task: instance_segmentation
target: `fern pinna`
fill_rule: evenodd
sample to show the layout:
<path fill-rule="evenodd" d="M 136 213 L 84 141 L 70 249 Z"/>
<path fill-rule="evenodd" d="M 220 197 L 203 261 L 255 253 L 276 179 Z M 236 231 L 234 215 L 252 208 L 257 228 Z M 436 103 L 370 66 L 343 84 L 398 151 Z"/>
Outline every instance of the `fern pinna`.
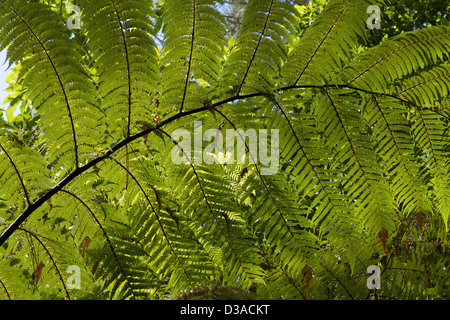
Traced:
<path fill-rule="evenodd" d="M 448 221 L 450 209 L 449 160 L 449 27 L 441 25 L 403 33 L 370 48 L 363 46 L 370 31 L 366 26 L 368 6 L 384 6 L 381 0 L 330 0 L 305 31 L 299 7 L 282 0 L 249 0 L 237 37 L 229 37 L 221 0 L 167 0 L 156 4 L 146 0 L 109 0 L 49 1 L 1 0 L 0 5 L 0 45 L 6 52 L 14 77 L 10 79 L 22 104 L 32 104 L 33 127 L 0 121 L 0 297 L 7 299 L 161 299 L 201 285 L 234 286 L 266 299 L 366 299 L 374 296 L 399 299 L 448 298 Z M 277 150 L 278 164 L 270 171 L 246 132 L 277 129 L 278 140 L 268 133 L 269 150 Z M 218 161 L 238 151 L 217 148 L 227 130 L 239 133 L 234 137 L 245 150 L 246 163 Z M 366 287 L 367 266 L 378 265 L 382 268 L 382 286 L 376 293 Z M 199 123 L 214 134 L 193 144 L 174 135 L 179 128 L 194 138 Z M 67 28 L 67 20 L 72 18 L 69 4 L 81 8 L 81 28 Z M 195 161 L 194 155 L 208 147 L 207 142 L 216 148 L 210 162 Z M 172 155 L 176 154 L 183 160 L 175 164 Z"/>

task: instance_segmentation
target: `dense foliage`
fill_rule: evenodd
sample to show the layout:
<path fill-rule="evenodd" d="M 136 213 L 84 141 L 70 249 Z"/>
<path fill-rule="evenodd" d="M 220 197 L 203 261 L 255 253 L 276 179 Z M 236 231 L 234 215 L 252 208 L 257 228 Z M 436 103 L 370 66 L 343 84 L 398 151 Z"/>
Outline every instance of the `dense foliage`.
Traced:
<path fill-rule="evenodd" d="M 0 49 L 6 49 L 12 69 L 9 78 L 13 92 L 9 97 L 8 121 L 0 118 L 0 297 L 6 299 L 159 299 L 176 296 L 195 288 L 218 288 L 269 299 L 448 299 L 450 282 L 448 228 L 450 208 L 449 139 L 450 102 L 449 26 L 438 19 L 426 27 L 399 33 L 384 32 L 380 40 L 367 26 L 369 5 L 388 8 L 381 0 L 331 0 L 319 11 L 282 0 L 249 0 L 235 35 L 223 13 L 221 0 L 169 0 L 153 3 L 149 0 L 80 0 L 74 1 L 0 0 Z M 381 271 L 381 289 L 367 288 L 367 267 L 377 265 Z M 236 144 L 244 150 L 221 149 L 217 146 L 231 128 L 236 132 Z M 67 27 L 77 16 L 73 4 L 82 9 L 80 29 Z M 246 162 L 220 160 L 244 151 Z M 249 137 L 252 129 L 259 133 L 258 149 Z M 214 134 L 198 139 L 199 125 Z M 193 137 L 192 142 L 175 134 L 182 129 Z M 272 156 L 262 157 L 264 147 Z M 209 158 L 197 161 L 199 154 Z M 279 163 L 267 161 L 276 156 Z"/>

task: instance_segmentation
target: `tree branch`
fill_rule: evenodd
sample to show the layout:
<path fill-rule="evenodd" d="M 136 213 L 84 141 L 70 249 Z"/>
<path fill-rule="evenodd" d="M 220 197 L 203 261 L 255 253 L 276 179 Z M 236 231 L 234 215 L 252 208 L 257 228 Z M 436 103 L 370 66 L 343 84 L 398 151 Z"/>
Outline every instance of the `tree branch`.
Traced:
<path fill-rule="evenodd" d="M 79 168 L 78 146 L 77 142 L 77 138 L 75 130 L 75 126 L 71 108 L 65 87 L 61 78 L 60 74 L 57 69 L 55 64 L 48 51 L 44 44 L 31 27 L 25 19 L 13 8 L 8 4 L 3 1 L 0 2 L 6 6 L 21 20 L 31 33 L 35 39 L 39 44 L 47 57 L 48 61 L 51 65 L 62 91 L 64 98 L 72 132 L 74 148 L 74 154 L 75 167 Z"/>
<path fill-rule="evenodd" d="M 14 231 L 18 229 L 21 224 L 36 210 L 49 199 L 63 189 L 67 185 L 76 178 L 99 163 L 106 159 L 119 150 L 134 141 L 170 123 L 186 116 L 210 110 L 209 106 L 203 106 L 198 108 L 180 112 L 162 121 L 153 128 L 148 128 L 126 138 L 121 141 L 106 151 L 104 155 L 95 158 L 86 164 L 80 167 L 77 166 L 75 170 L 57 183 L 54 187 L 30 205 L 18 217 L 4 232 L 0 237 L 0 246 L 4 244 Z M 409 101 L 403 99 L 391 94 L 381 93 L 358 88 L 343 84 L 336 85 L 297 85 L 281 87 L 274 90 L 274 93 L 295 89 L 310 89 L 345 88 L 370 94 L 388 96 L 404 103 L 418 107 Z M 251 94 L 241 95 L 237 95 L 217 102 L 213 104 L 213 108 L 235 101 L 257 97 L 266 96 L 267 93 L 256 92 Z M 450 118 L 445 117 L 449 120 Z"/>

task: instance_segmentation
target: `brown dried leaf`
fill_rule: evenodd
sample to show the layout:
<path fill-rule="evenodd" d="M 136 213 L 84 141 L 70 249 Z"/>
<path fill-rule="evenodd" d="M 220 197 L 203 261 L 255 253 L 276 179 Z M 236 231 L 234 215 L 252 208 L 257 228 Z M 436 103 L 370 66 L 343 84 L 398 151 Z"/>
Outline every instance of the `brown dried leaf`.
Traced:
<path fill-rule="evenodd" d="M 83 241 L 82 246 L 82 255 L 83 259 L 85 257 L 85 253 L 87 248 L 89 245 L 91 241 L 92 240 L 88 237 L 90 236 L 86 236 Z"/>
<path fill-rule="evenodd" d="M 43 262 L 41 261 L 35 270 L 32 275 L 34 279 L 36 285 L 38 283 L 40 279 L 43 267 L 45 266 Z"/>
<path fill-rule="evenodd" d="M 159 125 L 160 123 L 161 125 L 161 120 L 158 114 L 152 114 L 151 117 L 152 115 L 154 122 L 155 120 L 155 123 Z"/>
<path fill-rule="evenodd" d="M 95 261 L 91 270 L 91 272 L 94 276 L 99 266 L 99 261 Z"/>
<path fill-rule="evenodd" d="M 387 244 L 389 236 L 388 231 L 386 229 L 382 228 L 379 233 L 379 239 L 383 247 L 384 251 L 384 255 L 386 255 L 387 248 Z"/>
<path fill-rule="evenodd" d="M 309 296 L 309 291 L 312 280 L 312 270 L 306 263 L 302 270 L 301 275 L 305 282 L 307 297 Z"/>
<path fill-rule="evenodd" d="M 122 240 L 129 242 L 138 243 L 138 241 L 135 237 L 131 236 L 125 236 L 127 235 L 123 236 L 122 237 L 121 236 Z"/>
<path fill-rule="evenodd" d="M 421 233 L 422 233 L 423 227 L 426 221 L 427 217 L 425 213 L 421 211 L 419 211 L 415 216 L 414 218 L 419 228 L 420 232 Z"/>

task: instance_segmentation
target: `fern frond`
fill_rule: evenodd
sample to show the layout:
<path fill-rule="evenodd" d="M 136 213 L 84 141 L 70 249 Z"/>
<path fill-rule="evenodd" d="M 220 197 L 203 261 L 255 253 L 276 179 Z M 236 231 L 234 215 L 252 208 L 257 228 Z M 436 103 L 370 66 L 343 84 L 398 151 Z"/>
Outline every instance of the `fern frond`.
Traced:
<path fill-rule="evenodd" d="M 384 42 L 377 46 L 370 49 L 356 60 L 353 60 L 349 65 L 345 67 L 342 73 L 342 78 L 347 84 L 377 92 L 385 92 L 388 85 L 393 83 L 397 80 L 448 59 L 450 37 L 449 28 L 444 26 L 432 27 L 412 32 L 405 33 Z"/>
<path fill-rule="evenodd" d="M 192 0 L 188 1 L 172 0 L 165 2 L 163 26 L 165 37 L 161 55 L 162 97 L 161 106 L 167 113 L 174 109 L 182 111 L 201 105 L 204 99 L 211 98 L 210 93 L 217 85 L 218 76 L 221 69 L 221 59 L 223 55 L 223 49 L 225 29 L 225 22 L 223 18 L 214 6 L 214 0 Z"/>
<path fill-rule="evenodd" d="M 389 99 L 384 99 L 373 95 L 365 104 L 368 122 L 371 124 L 373 135 L 378 142 L 377 152 L 384 160 L 385 171 L 390 176 L 391 186 L 391 190 L 399 206 L 406 212 L 412 212 L 423 211 L 430 212 L 432 205 L 428 200 L 426 193 L 426 181 L 419 179 L 419 166 L 414 149 L 414 137 L 412 136 L 405 109 L 397 101 Z"/>
<path fill-rule="evenodd" d="M 0 262 L 0 296 L 2 300 L 17 300 L 21 299 L 26 300 L 40 299 L 39 293 L 33 290 L 33 286 L 29 280 L 31 279 L 26 279 L 23 274 L 19 264 L 22 260 L 9 256 L 4 256 Z"/>
<path fill-rule="evenodd" d="M 262 1 L 249 1 L 243 18 L 242 25 L 236 38 L 235 44 L 231 49 L 230 56 L 227 58 L 222 77 L 222 81 L 227 85 L 222 89 L 226 92 L 238 95 L 242 93 L 253 92 L 270 92 L 278 81 L 280 72 L 281 64 L 287 57 L 287 44 L 290 40 L 294 32 L 295 18 L 298 14 L 295 8 L 288 3 L 275 0 L 266 0 Z"/>
<path fill-rule="evenodd" d="M 338 78 L 338 72 L 349 60 L 349 50 L 355 47 L 358 43 L 359 39 L 364 39 L 365 35 L 365 17 L 367 17 L 366 10 L 369 6 L 375 4 L 375 1 L 367 0 L 335 0 L 329 2 L 326 7 L 309 27 L 296 45 L 290 53 L 288 59 L 284 65 L 282 70 L 283 82 L 289 85 L 306 84 L 325 84 Z"/>
<path fill-rule="evenodd" d="M 393 222 L 394 202 L 387 185 L 387 181 L 377 161 L 374 147 L 374 142 L 367 133 L 367 125 L 360 114 L 360 103 L 351 99 L 346 99 L 338 94 L 325 91 L 326 98 L 325 103 L 326 107 L 322 108 L 321 121 L 325 122 L 324 134 L 329 141 L 330 145 L 336 152 L 335 157 L 338 162 L 342 164 L 340 168 L 346 176 L 343 186 L 348 193 L 348 197 L 353 200 L 361 211 L 361 216 L 373 234 L 377 234 L 382 228 L 391 231 L 395 229 Z M 337 137 L 339 141 L 336 146 Z"/>
<path fill-rule="evenodd" d="M 47 6 L 40 3 L 28 3 L 24 5 L 22 1 L 3 1 L 0 6 L 2 26 L 8 25 L 10 27 L 0 29 L 0 44 L 3 49 L 7 48 L 10 63 L 22 63 L 21 71 L 18 76 L 28 88 L 26 95 L 32 102 L 37 111 L 44 132 L 43 137 L 47 144 L 47 157 L 50 162 L 55 162 L 65 170 L 78 167 L 88 153 L 92 152 L 93 140 L 99 140 L 98 132 L 95 128 L 98 117 L 96 113 L 95 90 L 83 68 L 79 45 L 74 40 L 69 38 L 70 34 L 58 15 Z M 78 95 L 80 87 L 85 94 Z"/>
<path fill-rule="evenodd" d="M 248 172 L 247 176 L 243 181 L 240 192 L 244 198 L 256 197 L 248 213 L 246 218 L 254 229 L 255 234 L 262 234 L 264 241 L 268 241 L 280 255 L 280 261 L 285 266 L 289 265 L 289 273 L 294 272 L 306 261 L 314 266 L 315 257 L 314 252 L 318 249 L 316 236 L 309 230 L 312 226 L 306 218 L 307 213 L 297 199 L 296 190 L 282 185 L 286 178 L 283 174 L 276 174 L 273 169 L 268 176 L 263 174 L 264 166 L 255 159 L 264 159 L 265 155 L 260 153 L 256 155 L 247 142 L 242 134 L 238 134 L 237 139 L 242 141 L 250 158 L 255 165 L 255 169 Z M 224 112 L 218 112 L 237 131 L 236 123 L 243 125 L 242 119 L 234 121 L 227 117 Z M 261 143 L 267 143 L 272 152 L 278 152 L 278 146 L 272 148 L 271 144 L 280 142 L 270 138 L 271 143 L 265 141 Z M 271 155 L 278 158 L 277 154 Z M 245 126 L 250 125 L 248 122 Z"/>
<path fill-rule="evenodd" d="M 0 49 L 6 49 L 9 63 L 16 65 L 9 82 L 13 93 L 6 123 L 0 120 L 0 295 L 4 299 L 153 299 L 187 296 L 185 291 L 195 287 L 203 298 L 205 291 L 233 287 L 272 299 L 369 299 L 375 295 L 382 298 L 445 297 L 448 281 L 445 253 L 448 248 L 447 226 L 450 213 L 449 166 L 449 28 L 442 25 L 402 34 L 367 50 L 359 50 L 366 35 L 367 6 L 383 2 L 374 0 L 331 0 L 307 28 L 296 6 L 281 0 L 249 0 L 237 38 L 228 37 L 220 0 L 169 0 L 154 3 L 146 0 L 76 0 L 82 9 L 82 29 L 70 30 L 66 25 L 63 0 L 58 9 L 48 1 L 0 0 Z M 382 290 L 369 290 L 366 285 L 367 266 L 379 265 L 383 276 Z M 18 118 L 10 114 L 21 101 L 26 108 Z"/>
<path fill-rule="evenodd" d="M 282 149 L 281 155 L 285 174 L 293 183 L 305 206 L 309 207 L 311 219 L 314 225 L 318 229 L 319 237 L 324 237 L 338 248 L 348 247 L 348 255 L 352 255 L 352 251 L 356 244 L 361 242 L 362 234 L 360 230 L 356 212 L 356 207 L 342 190 L 342 186 L 345 181 L 340 170 L 334 167 L 334 159 L 321 139 L 320 134 L 320 126 L 311 111 L 319 101 L 311 98 L 311 93 L 304 90 L 282 93 L 279 98 L 281 103 L 276 102 L 276 106 L 280 110 L 280 114 L 274 117 L 273 126 L 281 128 L 280 136 L 285 138 L 281 141 Z"/>
<path fill-rule="evenodd" d="M 448 138 L 445 133 L 446 129 L 445 123 L 440 115 L 427 110 L 416 110 L 412 117 L 412 131 L 414 135 L 421 152 L 421 156 L 425 165 L 432 175 L 431 182 L 433 186 L 435 199 L 438 210 L 442 216 L 445 225 L 447 228 L 450 207 L 449 198 L 448 168 L 447 164 L 448 154 Z"/>
<path fill-rule="evenodd" d="M 115 135 L 116 139 L 130 136 L 131 131 L 135 129 L 135 122 L 139 120 L 149 120 L 156 109 L 155 102 L 152 97 L 157 91 L 159 80 L 159 73 L 157 59 L 157 49 L 152 37 L 153 27 L 149 17 L 154 13 L 149 1 L 118 1 L 114 0 L 94 1 L 80 1 L 84 11 L 83 20 L 87 29 L 87 35 L 90 39 L 89 48 L 95 60 L 94 67 L 98 76 L 99 94 L 102 100 L 102 108 L 108 117 L 110 131 L 116 126 L 120 129 Z"/>
<path fill-rule="evenodd" d="M 0 198 L 5 199 L 4 204 L 8 207 L 14 207 L 17 211 L 21 211 L 27 206 L 46 189 L 50 188 L 52 184 L 49 178 L 49 173 L 46 167 L 47 164 L 41 155 L 29 147 L 17 137 L 9 133 L 0 139 L 0 177 L 4 182 L 0 194 Z"/>
<path fill-rule="evenodd" d="M 416 105 L 432 108 L 437 107 L 444 97 L 448 97 L 450 92 L 450 66 L 448 63 L 438 65 L 428 70 L 404 79 L 401 84 L 396 84 L 394 88 L 395 95 L 403 99 L 410 101 Z"/>

